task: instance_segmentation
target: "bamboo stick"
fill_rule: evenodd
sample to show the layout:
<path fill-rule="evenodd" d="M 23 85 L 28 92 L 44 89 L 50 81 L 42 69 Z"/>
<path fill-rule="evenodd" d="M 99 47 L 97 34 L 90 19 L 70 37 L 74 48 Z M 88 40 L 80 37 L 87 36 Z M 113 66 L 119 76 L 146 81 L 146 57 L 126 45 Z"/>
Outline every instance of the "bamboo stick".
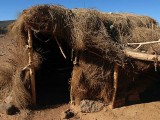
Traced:
<path fill-rule="evenodd" d="M 114 66 L 114 87 L 113 85 L 114 89 L 114 90 L 112 98 L 112 104 L 111 108 L 115 108 L 115 102 L 117 91 L 118 81 L 118 77 L 119 67 L 116 63 Z"/>
<path fill-rule="evenodd" d="M 35 80 L 35 74 L 33 62 L 33 55 L 32 40 L 32 34 L 30 29 L 28 29 L 28 49 L 29 53 L 28 51 L 29 63 L 29 68 L 31 69 L 29 69 L 31 80 L 31 85 L 32 93 L 33 103 L 35 106 L 36 102 L 36 95 Z"/>

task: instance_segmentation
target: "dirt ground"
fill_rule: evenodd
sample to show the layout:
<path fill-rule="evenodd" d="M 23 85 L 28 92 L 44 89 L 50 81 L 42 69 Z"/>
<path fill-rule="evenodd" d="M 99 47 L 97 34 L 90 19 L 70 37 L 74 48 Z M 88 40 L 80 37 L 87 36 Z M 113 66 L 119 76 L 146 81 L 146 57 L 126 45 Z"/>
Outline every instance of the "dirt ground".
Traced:
<path fill-rule="evenodd" d="M 117 108 L 112 110 L 108 108 L 104 108 L 102 111 L 94 113 L 87 113 L 89 114 L 83 113 L 83 114 L 81 113 L 78 117 L 74 117 L 69 120 L 160 120 L 160 102 L 150 102 L 152 103 L 147 103 L 139 104 Z M 3 120 L 61 120 L 60 116 L 63 111 L 69 108 L 70 107 L 66 104 L 62 104 L 64 105 L 56 106 L 58 107 L 49 108 L 38 110 L 31 111 L 27 110 L 21 110 L 21 112 L 11 116 L 7 116 L 3 114 L 0 114 L 0 119 Z"/>
<path fill-rule="evenodd" d="M 131 105 L 118 108 L 112 110 L 106 107 L 102 111 L 94 113 L 90 113 L 86 114 L 87 113 L 81 113 L 70 119 L 71 120 L 160 120 L 160 101 L 155 102 L 145 103 Z M 52 106 L 48 106 L 42 107 L 38 109 L 34 110 L 22 110 L 18 113 L 14 115 L 11 115 L 11 116 L 0 113 L 0 120 L 61 120 L 61 115 L 65 110 L 69 109 L 69 105 L 66 103 L 67 104 L 63 104 Z M 5 51 L 5 47 L 10 47 L 10 43 L 7 42 L 7 38 L 5 37 L 0 36 L 0 59 L 2 59 L 1 55 L 2 56 L 3 56 L 8 53 Z"/>

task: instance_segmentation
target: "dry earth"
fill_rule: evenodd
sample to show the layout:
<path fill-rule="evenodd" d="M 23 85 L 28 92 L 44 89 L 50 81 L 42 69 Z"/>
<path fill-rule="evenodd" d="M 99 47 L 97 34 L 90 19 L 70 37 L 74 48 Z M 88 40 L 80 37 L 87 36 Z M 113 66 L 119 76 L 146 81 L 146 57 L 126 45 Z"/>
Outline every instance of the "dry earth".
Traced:
<path fill-rule="evenodd" d="M 144 103 L 127 106 L 121 107 L 122 108 L 117 108 L 112 110 L 108 108 L 105 108 L 100 112 L 85 114 L 87 113 L 81 113 L 74 117 L 69 120 L 160 120 L 160 102 L 158 101 L 156 102 Z M 20 110 L 22 111 L 16 114 L 17 115 L 8 116 L 4 114 L 0 114 L 0 120 L 60 120 L 61 113 L 68 109 L 69 107 L 70 106 L 66 103 L 67 104 L 52 106 L 48 107 L 44 107 L 40 109 L 34 110 Z M 0 36 L 0 59 L 3 59 L 5 54 L 7 54 L 8 51 L 5 50 L 6 46 L 9 47 L 10 47 L 10 42 L 7 41 L 7 39 L 9 38 Z"/>
<path fill-rule="evenodd" d="M 72 118 L 69 120 L 160 120 L 160 102 L 150 102 L 152 103 L 147 103 L 139 104 L 117 108 L 112 110 L 108 108 L 103 108 L 105 109 L 100 112 L 84 114 L 86 113 L 81 114 L 77 117 Z M 15 115 L 11 116 L 7 116 L 3 114 L 0 114 L 0 119 L 3 120 L 61 120 L 60 117 L 62 112 L 68 108 L 70 107 L 66 104 L 62 105 L 61 105 L 55 108 L 49 108 L 42 110 L 36 110 L 32 111 L 26 110 L 21 110 L 21 112 Z"/>

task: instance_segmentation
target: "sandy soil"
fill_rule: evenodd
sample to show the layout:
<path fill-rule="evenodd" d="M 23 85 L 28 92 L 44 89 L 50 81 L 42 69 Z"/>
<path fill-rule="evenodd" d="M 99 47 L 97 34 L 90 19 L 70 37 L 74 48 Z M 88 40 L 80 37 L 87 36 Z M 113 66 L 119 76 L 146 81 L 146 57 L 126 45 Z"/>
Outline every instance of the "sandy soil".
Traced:
<path fill-rule="evenodd" d="M 70 119 L 71 120 L 160 120 L 160 102 L 158 101 L 156 102 L 144 103 L 127 106 L 121 107 L 122 108 L 117 108 L 112 110 L 106 107 L 101 112 L 91 113 L 85 114 L 87 113 L 81 113 L 78 115 Z M 66 104 L 47 107 L 35 110 L 22 110 L 18 113 L 16 115 L 8 116 L 4 114 L 0 113 L 0 120 L 60 120 L 61 114 L 63 112 L 69 108 L 69 106 L 66 102 Z M 6 45 L 4 46 L 4 42 L 7 42 L 7 38 L 4 38 L 0 37 L 0 56 L 6 55 L 6 51 L 4 51 L 4 48 Z M 7 43 L 7 46 L 8 47 L 10 47 L 10 43 Z M 0 57 L 1 58 L 3 57 Z"/>
<path fill-rule="evenodd" d="M 69 120 L 160 120 L 160 102 L 150 102 L 152 103 L 147 103 L 139 104 L 117 108 L 112 110 L 108 108 L 103 108 L 105 109 L 100 112 L 92 113 L 85 114 L 87 113 L 82 113 L 77 117 L 72 118 Z M 26 110 L 21 110 L 21 112 L 11 116 L 7 116 L 3 114 L 0 114 L 0 120 L 61 120 L 60 115 L 61 117 L 61 113 L 69 107 L 67 104 L 65 104 L 63 105 L 58 106 L 55 108 L 48 108 L 41 110 L 36 110 L 32 111 Z"/>
<path fill-rule="evenodd" d="M 20 112 L 15 115 L 9 116 L 8 114 L 8 116 L 4 114 L 0 114 L 0 120 L 60 120 L 60 113 L 61 113 L 68 108 L 68 105 L 66 104 L 52 108 L 47 108 L 39 110 L 21 110 L 21 112 Z"/>
<path fill-rule="evenodd" d="M 146 103 L 134 105 L 128 106 L 123 107 L 114 109 L 113 110 L 107 109 L 97 113 L 88 114 L 84 115 L 81 116 L 82 120 L 160 120 L 160 102 L 152 102 L 150 103 Z"/>

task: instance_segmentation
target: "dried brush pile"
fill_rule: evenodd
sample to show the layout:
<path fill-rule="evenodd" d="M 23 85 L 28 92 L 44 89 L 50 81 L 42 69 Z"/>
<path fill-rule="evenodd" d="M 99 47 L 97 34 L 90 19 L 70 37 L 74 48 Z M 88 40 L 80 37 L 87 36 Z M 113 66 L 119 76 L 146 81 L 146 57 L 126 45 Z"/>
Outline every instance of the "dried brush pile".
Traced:
<path fill-rule="evenodd" d="M 125 91 L 126 93 L 130 85 L 134 82 L 135 86 L 130 89 L 131 92 L 134 89 L 141 89 L 135 87 L 138 80 L 137 76 L 148 70 L 153 68 L 154 63 L 150 64 L 146 62 L 134 60 L 126 57 L 122 50 L 126 47 L 133 49 L 137 47 L 137 45 L 129 46 L 128 47 L 127 43 L 143 42 L 150 41 L 155 41 L 159 40 L 160 36 L 159 29 L 155 20 L 149 17 L 123 13 L 117 14 L 112 14 L 102 13 L 95 10 L 81 9 L 76 9 L 72 10 L 75 15 L 75 19 L 73 21 L 75 31 L 78 31 L 73 35 L 78 36 L 74 40 L 79 42 L 78 47 L 76 46 L 81 51 L 80 58 L 79 67 L 75 67 L 73 71 L 73 75 L 72 82 L 73 90 L 71 91 L 74 97 L 71 99 L 75 100 L 75 103 L 80 103 L 81 100 L 86 99 L 100 99 L 105 101 L 105 103 L 110 103 L 112 99 L 112 95 L 114 90 L 113 87 L 113 75 L 114 63 L 116 63 L 123 67 L 120 69 L 123 71 L 121 75 L 121 80 L 119 84 L 123 84 L 123 89 L 120 89 L 120 91 Z M 156 52 L 158 54 L 160 49 L 159 48 L 159 44 L 150 44 L 139 47 L 138 51 L 142 51 L 148 53 L 152 53 Z M 124 94 L 121 94 L 120 97 L 125 96 Z M 141 83 L 146 83 L 147 87 L 147 83 L 144 81 Z"/>
<path fill-rule="evenodd" d="M 18 58 L 13 58 L 18 66 L 15 67 L 17 71 L 12 72 L 8 74 L 16 74 L 13 78 L 17 83 L 12 84 L 13 88 L 14 98 L 18 106 L 26 106 L 25 103 L 30 103 L 30 95 L 22 89 L 23 84 L 17 82 L 20 81 L 19 76 L 20 70 L 27 65 L 27 61 L 26 53 L 23 53 L 24 49 L 27 44 L 28 34 L 28 29 L 31 29 L 33 34 L 33 45 L 35 54 L 38 54 L 36 48 L 42 46 L 37 46 L 37 41 L 47 42 L 47 40 L 54 40 L 58 39 L 59 43 L 63 46 L 68 46 L 78 52 L 80 57 L 79 66 L 74 67 L 71 82 L 72 89 L 71 93 L 77 104 L 83 99 L 99 99 L 104 100 L 108 105 L 111 100 L 113 89 L 113 66 L 115 63 L 119 64 L 125 72 L 126 76 L 130 74 L 137 73 L 140 71 L 148 70 L 151 67 L 148 63 L 136 61 L 127 57 L 123 51 L 124 47 L 129 47 L 132 49 L 137 46 L 127 46 L 127 43 L 135 42 L 154 41 L 159 40 L 160 34 L 156 21 L 151 18 L 150 17 L 124 13 L 114 14 L 103 13 L 95 10 L 83 9 L 76 9 L 70 10 L 65 8 L 61 6 L 43 5 L 34 6 L 26 10 L 24 10 L 15 23 L 10 27 L 10 31 L 17 41 L 22 43 L 17 48 L 19 52 L 13 55 Z M 153 44 L 151 45 L 142 46 L 138 51 L 144 51 L 147 53 L 151 53 L 153 52 L 160 53 L 159 44 Z M 35 61 L 39 61 L 36 63 L 40 63 L 40 57 L 35 57 Z M 19 93 L 18 94 L 16 89 L 20 88 Z M 24 99 L 20 99 L 22 95 Z M 125 71 L 125 69 L 126 68 L 129 70 Z M 37 64 L 35 67 L 39 65 Z"/>
<path fill-rule="evenodd" d="M 29 72 L 27 71 L 23 71 L 23 69 L 28 63 L 28 54 L 27 50 L 24 45 L 23 41 L 17 41 L 17 40 L 12 38 L 12 36 L 8 35 L 1 39 L 2 44 L 1 45 L 2 49 L 3 47 L 4 54 L 5 55 L 1 56 L 1 61 L 0 74 L 1 78 L 0 79 L 0 84 L 1 88 L 0 95 L 1 96 L 0 101 L 2 103 L 9 103 L 13 104 L 17 107 L 21 108 L 25 108 L 30 104 L 32 103 L 31 94 L 31 87 L 30 83 Z M 35 53 L 34 56 L 35 63 L 34 61 L 34 63 L 35 69 L 38 68 L 40 61 L 41 60 L 39 54 Z"/>

